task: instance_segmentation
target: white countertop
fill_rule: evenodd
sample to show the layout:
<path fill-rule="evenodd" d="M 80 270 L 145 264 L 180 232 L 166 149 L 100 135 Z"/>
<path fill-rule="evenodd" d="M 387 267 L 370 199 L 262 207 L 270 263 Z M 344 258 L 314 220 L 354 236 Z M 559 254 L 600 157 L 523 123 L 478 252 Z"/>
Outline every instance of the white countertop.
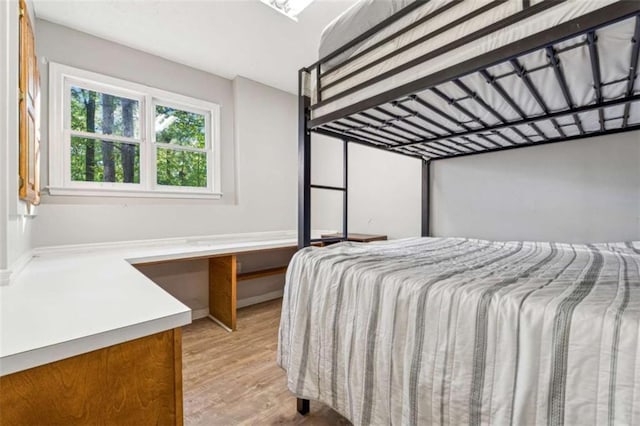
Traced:
<path fill-rule="evenodd" d="M 227 253 L 237 253 L 254 250 L 296 246 L 296 232 L 266 232 L 262 233 L 85 245 L 52 247 L 34 250 L 30 261 L 6 285 L 0 286 L 0 376 L 8 374 L 185 325 L 191 322 L 191 310 L 158 286 L 132 266 L 132 264 L 208 256 Z"/>

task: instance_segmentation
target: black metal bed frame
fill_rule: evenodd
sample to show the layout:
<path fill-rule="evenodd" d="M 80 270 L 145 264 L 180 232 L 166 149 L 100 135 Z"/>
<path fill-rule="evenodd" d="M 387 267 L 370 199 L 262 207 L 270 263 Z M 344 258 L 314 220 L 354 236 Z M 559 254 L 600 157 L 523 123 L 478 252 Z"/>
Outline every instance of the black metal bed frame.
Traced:
<path fill-rule="evenodd" d="M 392 34 L 360 52 L 330 67 L 326 63 L 333 60 L 429 1 L 416 1 L 313 64 L 299 70 L 299 131 L 298 135 L 299 167 L 298 244 L 300 248 L 319 242 L 344 241 L 348 236 L 348 148 L 350 143 L 361 144 L 421 160 L 421 236 L 430 236 L 430 167 L 432 161 L 548 144 L 631 131 L 640 130 L 640 123 L 629 124 L 631 103 L 640 102 L 640 93 L 634 93 L 640 49 L 640 1 L 619 1 L 494 50 L 318 117 L 312 118 L 312 111 L 364 88 L 549 9 L 567 0 L 547 0 L 531 5 L 529 0 L 521 0 L 523 7 L 521 11 L 327 98 L 323 97 L 323 91 L 407 49 L 511 0 L 495 0 L 397 50 L 322 86 L 322 78 L 411 29 L 460 4 L 464 0 L 455 0 Z M 626 19 L 635 19 L 630 68 L 627 77 L 616 81 L 602 82 L 596 31 Z M 311 184 L 311 136 L 312 132 L 343 140 L 343 185 L 339 187 Z M 343 234 L 341 238 L 311 239 L 311 189 L 338 191 L 343 192 Z M 583 46 L 588 48 L 595 98 L 590 104 L 577 105 L 569 89 L 558 55 L 563 52 Z M 531 78 L 530 74 L 543 69 L 552 69 L 566 105 L 564 109 L 551 111 Z M 460 79 L 473 74 L 479 75 L 520 117 L 515 120 L 508 120 Z M 501 79 L 514 75 L 518 77 L 543 113 L 532 116 L 526 113 L 500 83 Z M 432 93 L 469 120 L 462 121 L 423 99 L 419 94 L 426 91 Z M 549 61 L 542 66 L 526 70 L 520 61 L 520 57 L 542 50 Z M 596 131 L 586 131 L 579 114 L 597 111 L 599 127 Z M 463 101 L 470 101 L 496 119 L 497 123 L 490 125 L 463 105 Z M 625 83 L 624 96 L 611 99 L 603 97 L 603 86 Z M 464 93 L 464 97 L 456 99 L 450 97 L 437 86 L 451 82 Z M 313 105 L 304 84 L 315 73 L 317 103 Z M 511 72 L 493 76 L 488 69 L 500 64 L 510 64 Z M 622 116 L 606 118 L 605 111 L 609 108 L 624 105 Z M 297 408 L 302 415 L 309 411 L 309 400 L 299 398 Z M 543 131 L 539 124 L 549 122 L 558 135 L 551 136 Z M 411 102 L 429 111 L 428 115 L 410 107 Z M 562 47 L 556 45 L 580 37 L 581 41 Z M 566 126 L 575 126 L 577 134 L 567 135 Z M 452 123 L 449 128 L 433 117 Z M 614 121 L 620 122 L 618 127 L 605 125 Z M 560 124 L 559 118 L 567 119 L 570 123 Z"/>

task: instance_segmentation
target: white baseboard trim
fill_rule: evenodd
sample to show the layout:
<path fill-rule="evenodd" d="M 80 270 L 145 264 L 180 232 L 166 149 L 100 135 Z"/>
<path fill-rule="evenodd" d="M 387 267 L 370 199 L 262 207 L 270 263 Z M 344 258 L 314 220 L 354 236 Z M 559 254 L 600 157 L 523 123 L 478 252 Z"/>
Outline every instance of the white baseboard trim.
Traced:
<path fill-rule="evenodd" d="M 0 269 L 0 286 L 8 285 L 9 284 L 12 273 L 13 272 L 9 269 Z"/>
<path fill-rule="evenodd" d="M 207 317 L 217 324 L 221 326 L 224 329 L 229 332 L 230 332 L 234 331 L 232 330 L 224 324 L 222 322 L 211 315 L 207 315 Z"/>
<path fill-rule="evenodd" d="M 270 292 L 251 297 L 243 299 L 237 301 L 237 308 L 241 308 L 272 300 L 283 297 L 284 290 L 279 290 Z"/>
<path fill-rule="evenodd" d="M 13 277 L 17 275 L 31 260 L 34 256 L 33 250 L 28 250 L 21 255 L 8 269 L 0 269 L 0 286 L 8 285 Z"/>
<path fill-rule="evenodd" d="M 209 311 L 208 307 L 203 307 L 205 308 L 192 309 L 192 321 L 199 320 L 197 319 L 207 318 L 209 315 Z"/>
<path fill-rule="evenodd" d="M 283 296 L 283 290 L 279 290 L 243 299 L 237 301 L 237 308 L 242 308 L 253 305 L 272 300 L 280 298 Z M 214 319 L 210 316 L 208 307 L 201 307 L 203 308 L 192 309 L 192 321 L 204 318 Z M 219 323 L 216 319 L 215 322 Z"/>

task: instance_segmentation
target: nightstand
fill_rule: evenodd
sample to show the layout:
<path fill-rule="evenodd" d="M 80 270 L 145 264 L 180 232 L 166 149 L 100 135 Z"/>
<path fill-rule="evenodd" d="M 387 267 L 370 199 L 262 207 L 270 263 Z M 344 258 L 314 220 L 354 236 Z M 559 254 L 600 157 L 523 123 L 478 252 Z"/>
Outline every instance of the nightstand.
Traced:
<path fill-rule="evenodd" d="M 353 233 L 349 233 L 348 236 L 347 241 L 358 242 L 362 242 L 366 243 L 376 241 L 383 241 L 388 239 L 386 235 L 367 234 Z M 335 233 L 333 234 L 327 234 L 321 235 L 321 238 L 342 238 L 343 234 L 341 233 Z"/>

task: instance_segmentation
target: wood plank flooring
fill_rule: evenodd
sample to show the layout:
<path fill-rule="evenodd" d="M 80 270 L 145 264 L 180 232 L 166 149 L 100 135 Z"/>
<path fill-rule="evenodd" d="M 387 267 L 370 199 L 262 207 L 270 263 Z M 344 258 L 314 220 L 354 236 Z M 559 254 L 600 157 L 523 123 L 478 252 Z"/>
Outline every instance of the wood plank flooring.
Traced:
<path fill-rule="evenodd" d="M 311 401 L 311 412 L 304 417 L 295 412 L 296 400 L 286 387 L 285 373 L 276 364 L 277 335 L 281 308 L 281 299 L 237 310 L 237 332 L 228 333 L 208 319 L 198 320 L 183 329 L 183 376 L 185 425 L 229 426 L 238 425 L 299 425 L 350 425 L 348 421 L 328 407 L 316 402 Z"/>

